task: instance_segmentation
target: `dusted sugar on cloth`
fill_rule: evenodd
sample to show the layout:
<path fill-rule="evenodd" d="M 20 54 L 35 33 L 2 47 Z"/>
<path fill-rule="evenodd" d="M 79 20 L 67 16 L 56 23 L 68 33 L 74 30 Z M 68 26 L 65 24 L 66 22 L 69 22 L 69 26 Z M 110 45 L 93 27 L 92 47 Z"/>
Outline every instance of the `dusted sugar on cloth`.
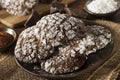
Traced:
<path fill-rule="evenodd" d="M 35 6 L 37 0 L 0 0 L 0 5 L 1 5 L 3 9 L 4 7 L 6 11 L 10 14 L 18 16 L 23 16 L 29 14 L 34 6 Z"/>
<path fill-rule="evenodd" d="M 91 2 L 87 4 L 87 9 L 92 12 L 97 13 L 98 13 L 102 14 L 111 12 L 115 11 L 119 8 L 118 4 L 119 5 L 117 1 L 115 0 L 92 0 Z"/>
<path fill-rule="evenodd" d="M 86 56 L 98 50 L 103 48 L 108 45 L 111 41 L 112 40 L 112 36 L 110 30 L 102 26 L 96 25 L 85 26 L 84 22 L 81 20 L 66 14 L 56 13 L 55 13 L 43 17 L 37 22 L 35 26 L 25 29 L 20 35 L 17 42 L 15 49 L 15 55 L 18 60 L 24 62 L 29 63 L 33 63 L 40 62 L 41 68 L 42 69 L 47 72 L 49 73 L 56 74 L 60 74 L 72 72 L 77 70 L 81 68 L 81 66 L 85 63 L 86 59 Z"/>

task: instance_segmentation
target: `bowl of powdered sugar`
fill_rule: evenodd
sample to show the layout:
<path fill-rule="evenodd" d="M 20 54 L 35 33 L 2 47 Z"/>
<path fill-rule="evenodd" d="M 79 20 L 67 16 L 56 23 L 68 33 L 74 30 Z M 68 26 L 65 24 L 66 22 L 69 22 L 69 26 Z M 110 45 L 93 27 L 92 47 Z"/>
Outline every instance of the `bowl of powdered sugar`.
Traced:
<path fill-rule="evenodd" d="M 119 6 L 120 2 L 119 0 L 88 0 L 86 3 L 84 8 L 86 12 L 87 11 L 90 15 L 91 14 L 98 17 L 106 17 L 111 15 L 115 13 L 120 9 L 120 4 Z"/>

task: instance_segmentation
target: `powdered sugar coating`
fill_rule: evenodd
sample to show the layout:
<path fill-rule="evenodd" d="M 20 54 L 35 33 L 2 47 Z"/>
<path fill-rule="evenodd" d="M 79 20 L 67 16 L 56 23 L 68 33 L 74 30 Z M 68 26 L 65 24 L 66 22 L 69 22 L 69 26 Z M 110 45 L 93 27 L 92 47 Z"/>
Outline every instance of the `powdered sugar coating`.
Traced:
<path fill-rule="evenodd" d="M 53 47 L 57 46 L 62 45 L 68 42 L 68 40 L 74 39 L 74 36 L 75 38 L 80 30 L 80 28 L 84 26 L 84 23 L 80 20 L 73 17 L 71 17 L 66 14 L 55 13 L 57 14 L 52 14 L 44 17 L 39 21 L 37 22 L 36 27 L 40 27 L 41 32 L 40 35 L 43 46 L 47 46 L 46 45 L 45 41 L 52 45 Z"/>
<path fill-rule="evenodd" d="M 25 30 L 21 33 L 17 42 L 17 44 L 15 48 L 15 54 L 17 59 L 21 61 L 29 63 L 33 63 L 37 62 L 42 59 L 44 59 L 50 55 L 51 55 L 53 51 L 51 50 L 53 50 L 50 45 L 49 48 L 43 47 L 45 48 L 42 47 L 40 38 L 39 33 L 40 32 L 39 28 L 35 28 L 35 26 L 34 26 L 32 27 L 31 27 Z"/>
<path fill-rule="evenodd" d="M 59 47 L 59 54 L 63 56 L 66 56 L 75 57 L 81 54 L 85 55 L 89 55 L 91 53 L 95 52 L 100 49 L 104 48 L 105 46 L 111 42 L 112 37 L 111 32 L 107 29 L 104 28 L 104 27 L 96 25 L 91 25 L 93 26 L 86 26 L 86 30 L 85 32 L 81 34 L 81 33 L 78 34 L 83 35 L 84 35 L 84 37 L 76 39 L 73 41 L 69 43 L 69 45 L 63 47 Z"/>
<path fill-rule="evenodd" d="M 95 36 L 94 39 L 97 49 L 102 49 L 103 48 L 112 41 L 112 35 L 109 29 L 104 28 L 106 27 L 95 25 L 91 26 L 87 26 L 87 27 L 89 30 L 88 29 L 88 34 L 91 34 Z"/>
<path fill-rule="evenodd" d="M 76 58 L 69 57 L 59 56 L 54 56 L 53 58 L 49 59 L 45 62 L 42 62 L 41 65 L 41 69 L 45 70 L 47 72 L 54 74 L 60 74 L 72 72 L 79 69 L 84 63 L 85 61 L 85 57 L 81 56 L 79 56 Z"/>
<path fill-rule="evenodd" d="M 23 16 L 28 14 L 32 11 L 31 10 L 35 5 L 37 0 L 1 0 L 0 3 L 3 8 L 5 8 L 8 13 L 11 14 L 19 16 Z"/>

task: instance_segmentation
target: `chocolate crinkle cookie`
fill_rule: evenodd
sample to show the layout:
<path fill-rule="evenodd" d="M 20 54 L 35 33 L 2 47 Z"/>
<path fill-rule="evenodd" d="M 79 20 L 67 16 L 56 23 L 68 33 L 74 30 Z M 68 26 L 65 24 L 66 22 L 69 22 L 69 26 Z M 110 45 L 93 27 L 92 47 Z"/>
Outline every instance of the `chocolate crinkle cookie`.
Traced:
<path fill-rule="evenodd" d="M 54 74 L 60 74 L 72 72 L 77 70 L 85 63 L 86 59 L 83 55 L 79 56 L 78 55 L 75 59 L 75 57 L 70 57 L 62 56 L 58 55 L 60 56 L 54 56 L 54 57 L 49 59 L 44 62 L 41 63 L 41 69 L 45 70 L 47 72 Z"/>
<path fill-rule="evenodd" d="M 1 4 L 2 8 L 6 8 L 5 9 L 8 13 L 13 15 L 22 16 L 26 15 L 30 13 L 32 9 L 35 5 L 37 1 L 38 0 L 0 0 L 0 6 Z"/>
<path fill-rule="evenodd" d="M 23 62 L 30 63 L 40 62 L 41 66 L 41 70 L 42 69 L 49 73 L 56 74 L 60 74 L 72 72 L 77 70 L 81 68 L 81 67 L 85 62 L 87 58 L 85 57 L 88 55 L 98 50 L 103 48 L 108 44 L 111 42 L 112 38 L 111 32 L 106 28 L 102 26 L 97 25 L 85 26 L 84 22 L 83 21 L 76 18 L 70 16 L 66 14 L 54 13 L 56 14 L 52 14 L 45 16 L 38 21 L 35 26 L 29 28 L 23 31 L 20 35 L 18 39 L 17 44 L 15 48 L 15 55 L 18 60 Z"/>
<path fill-rule="evenodd" d="M 35 28 L 35 26 L 34 26 L 32 27 L 31 27 L 25 30 L 21 33 L 17 42 L 17 44 L 15 50 L 15 54 L 17 59 L 24 62 L 28 63 L 32 63 L 39 62 L 39 60 L 45 59 L 46 57 L 53 53 L 54 48 L 50 45 L 49 44 L 45 46 L 44 47 L 42 43 L 41 45 L 42 42 L 40 36 L 39 37 L 40 33 L 39 34 L 40 30 L 39 28 Z"/>

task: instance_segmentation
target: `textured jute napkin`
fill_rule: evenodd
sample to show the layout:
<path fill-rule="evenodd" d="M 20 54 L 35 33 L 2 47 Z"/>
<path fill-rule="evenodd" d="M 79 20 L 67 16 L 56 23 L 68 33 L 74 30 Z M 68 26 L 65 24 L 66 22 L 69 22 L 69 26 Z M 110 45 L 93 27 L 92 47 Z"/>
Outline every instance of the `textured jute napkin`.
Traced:
<path fill-rule="evenodd" d="M 112 31 L 114 35 L 114 41 L 115 39 L 114 47 L 113 52 L 112 50 L 113 55 L 111 55 L 109 59 L 100 66 L 94 71 L 90 73 L 85 73 L 84 75 L 80 75 L 74 79 L 77 80 L 116 80 L 117 77 L 119 72 L 120 72 L 120 24 L 108 21 L 100 20 L 95 20 L 96 23 L 108 26 Z M 13 48 L 12 47 L 9 51 L 2 53 L 0 53 L 0 80 L 47 80 L 47 79 L 39 77 L 33 75 L 28 73 L 22 69 L 17 65 L 15 61 Z"/>

